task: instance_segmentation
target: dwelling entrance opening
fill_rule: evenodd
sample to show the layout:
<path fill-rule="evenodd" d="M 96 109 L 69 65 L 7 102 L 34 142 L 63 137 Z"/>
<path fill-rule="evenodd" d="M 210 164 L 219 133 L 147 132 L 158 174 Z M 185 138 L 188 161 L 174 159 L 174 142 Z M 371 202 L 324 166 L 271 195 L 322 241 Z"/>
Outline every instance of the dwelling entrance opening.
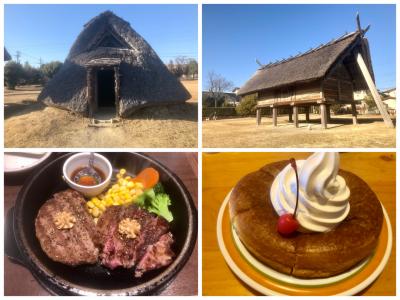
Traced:
<path fill-rule="evenodd" d="M 99 110 L 104 108 L 108 110 L 116 107 L 115 86 L 115 73 L 113 69 L 99 69 L 97 73 L 97 102 Z"/>

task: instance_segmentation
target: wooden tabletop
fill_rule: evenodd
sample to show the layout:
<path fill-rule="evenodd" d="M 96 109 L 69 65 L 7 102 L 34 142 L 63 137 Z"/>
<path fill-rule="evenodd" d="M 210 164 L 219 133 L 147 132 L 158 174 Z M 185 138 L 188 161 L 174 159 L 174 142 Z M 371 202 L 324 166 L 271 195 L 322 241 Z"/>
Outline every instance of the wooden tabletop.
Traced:
<path fill-rule="evenodd" d="M 197 207 L 198 184 L 197 153 L 146 153 L 166 166 L 178 176 L 182 180 L 189 191 Z M 26 268 L 14 263 L 5 256 L 4 263 L 4 292 L 6 296 L 15 295 L 27 295 L 44 296 L 49 294 L 34 278 L 30 272 Z M 198 251 L 196 242 L 195 248 L 189 260 L 177 276 L 165 290 L 160 295 L 197 295 L 198 277 Z M 5 214 L 14 205 L 17 194 L 22 186 L 5 186 L 4 193 L 5 191 Z"/>
<path fill-rule="evenodd" d="M 219 209 L 227 193 L 233 188 L 240 178 L 249 173 L 258 169 L 266 164 L 282 160 L 286 160 L 292 157 L 297 159 L 307 157 L 310 153 L 203 153 L 203 180 L 202 195 L 203 226 L 202 230 L 203 236 L 202 244 L 203 256 L 203 277 L 202 281 L 203 295 L 211 295 L 215 296 L 224 295 L 257 295 L 257 292 L 244 285 L 232 272 L 226 264 L 217 244 L 216 229 L 216 222 Z M 389 215 L 393 231 L 393 246 L 391 256 L 388 263 L 380 276 L 366 289 L 359 294 L 364 295 L 395 295 L 396 279 L 395 269 L 396 265 L 396 243 L 395 239 L 396 225 L 396 203 L 396 158 L 395 153 L 341 153 L 340 167 L 345 170 L 351 171 L 366 181 L 382 203 Z"/>

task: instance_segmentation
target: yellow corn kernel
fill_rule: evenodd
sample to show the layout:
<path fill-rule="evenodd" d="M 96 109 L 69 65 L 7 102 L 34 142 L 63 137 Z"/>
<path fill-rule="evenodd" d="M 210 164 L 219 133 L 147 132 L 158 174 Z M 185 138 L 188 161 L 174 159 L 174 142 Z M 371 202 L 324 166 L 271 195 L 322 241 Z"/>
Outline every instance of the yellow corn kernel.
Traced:
<path fill-rule="evenodd" d="M 136 185 L 131 181 L 130 180 L 127 184 L 128 189 L 129 188 L 132 188 Z"/>
<path fill-rule="evenodd" d="M 95 225 L 96 223 L 97 225 L 98 219 L 99 218 L 94 218 Z"/>
<path fill-rule="evenodd" d="M 106 209 L 106 207 L 104 203 L 100 203 L 99 207 L 98 207 L 101 211 L 105 211 Z"/>
<path fill-rule="evenodd" d="M 126 172 L 126 170 L 122 168 L 121 170 L 120 168 L 119 174 L 124 175 Z"/>
<path fill-rule="evenodd" d="M 142 183 L 138 182 L 136 184 L 136 188 L 141 189 L 145 188 L 144 187 Z"/>
<path fill-rule="evenodd" d="M 95 205 L 94 206 L 93 202 L 89 201 L 86 203 L 89 208 L 93 208 Z"/>
<path fill-rule="evenodd" d="M 136 195 L 138 195 L 138 196 L 144 193 L 143 192 L 140 188 L 139 190 L 136 191 Z"/>
<path fill-rule="evenodd" d="M 96 207 L 92 209 L 92 215 L 95 217 L 99 217 L 100 216 L 100 212 L 99 208 Z"/>

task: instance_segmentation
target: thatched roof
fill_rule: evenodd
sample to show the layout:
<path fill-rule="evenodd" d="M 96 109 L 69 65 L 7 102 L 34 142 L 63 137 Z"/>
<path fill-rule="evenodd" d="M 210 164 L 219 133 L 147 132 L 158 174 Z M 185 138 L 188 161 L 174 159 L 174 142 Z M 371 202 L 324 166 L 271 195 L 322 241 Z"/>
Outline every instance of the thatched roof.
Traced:
<path fill-rule="evenodd" d="M 5 47 L 4 48 L 4 61 L 8 61 L 12 59 L 11 55 L 9 53 Z"/>
<path fill-rule="evenodd" d="M 292 84 L 317 80 L 325 76 L 331 68 L 343 55 L 356 46 L 361 43 L 365 43 L 366 47 L 364 49 L 368 47 L 366 39 L 362 37 L 362 32 L 357 31 L 352 33 L 344 35 L 339 38 L 293 57 L 263 66 L 240 88 L 239 95 L 243 95 L 256 92 L 261 90 L 279 87 Z M 369 54 L 369 50 L 367 49 L 368 52 L 367 65 L 370 61 Z"/>
<path fill-rule="evenodd" d="M 136 32 L 131 28 L 130 24 L 108 10 L 88 22 L 74 43 L 61 69 L 45 87 L 37 99 L 47 104 L 83 113 L 87 112 L 88 108 L 87 97 L 87 67 L 96 66 L 118 65 L 120 69 L 120 99 L 119 114 L 124 117 L 140 107 L 183 102 L 189 99 L 190 95 L 177 78 L 169 72 L 167 68 L 149 44 Z"/>

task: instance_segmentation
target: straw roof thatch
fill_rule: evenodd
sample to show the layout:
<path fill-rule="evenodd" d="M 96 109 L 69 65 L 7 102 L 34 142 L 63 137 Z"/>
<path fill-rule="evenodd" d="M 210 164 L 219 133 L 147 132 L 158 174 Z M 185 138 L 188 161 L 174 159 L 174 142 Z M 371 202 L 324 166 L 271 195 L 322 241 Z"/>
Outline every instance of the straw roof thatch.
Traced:
<path fill-rule="evenodd" d="M 126 116 L 140 107 L 176 103 L 181 103 L 189 99 L 190 95 L 177 78 L 173 76 L 149 44 L 136 32 L 131 28 L 130 24 L 108 10 L 88 22 L 74 43 L 61 69 L 45 87 L 37 99 L 47 104 L 81 113 L 86 113 L 88 109 L 87 86 L 87 67 L 95 66 L 119 65 L 120 79 L 120 94 L 119 115 Z"/>
<path fill-rule="evenodd" d="M 366 39 L 362 37 L 363 32 L 357 31 L 352 33 L 344 35 L 337 39 L 333 40 L 328 43 L 319 46 L 304 53 L 299 54 L 293 57 L 263 66 L 257 70 L 255 74 L 241 87 L 238 94 L 243 95 L 256 92 L 261 90 L 275 88 L 282 86 L 322 79 L 338 60 L 343 59 L 343 55 L 347 53 L 356 47 L 361 47 L 361 43 L 364 43 L 365 54 L 367 57 L 367 62 L 371 70 L 368 43 Z M 354 77 L 359 77 L 360 75 L 357 69 L 352 70 Z M 360 80 L 357 84 L 356 88 L 364 83 Z"/>
<path fill-rule="evenodd" d="M 8 61 L 12 59 L 11 55 L 9 53 L 5 47 L 4 48 L 4 61 Z"/>

